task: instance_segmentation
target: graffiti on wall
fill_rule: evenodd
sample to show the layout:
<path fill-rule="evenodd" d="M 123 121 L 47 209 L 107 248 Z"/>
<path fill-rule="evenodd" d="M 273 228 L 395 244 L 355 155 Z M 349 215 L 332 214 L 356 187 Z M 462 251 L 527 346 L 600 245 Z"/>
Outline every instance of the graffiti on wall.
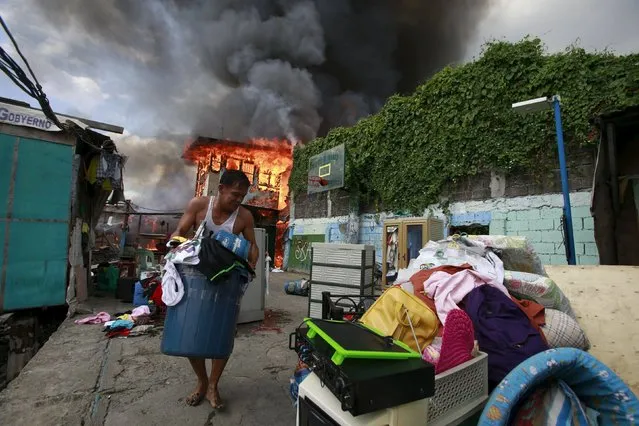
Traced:
<path fill-rule="evenodd" d="M 313 242 L 325 242 L 325 234 L 318 234 L 316 235 L 294 235 L 291 242 L 291 247 L 289 256 L 288 269 L 299 272 L 304 272 L 308 273 L 310 270 L 311 260 L 311 250 Z"/>
<path fill-rule="evenodd" d="M 302 263 L 306 263 L 310 259 L 311 253 L 311 242 L 299 239 L 294 242 L 294 246 L 295 244 L 294 251 L 294 256 L 297 262 Z"/>

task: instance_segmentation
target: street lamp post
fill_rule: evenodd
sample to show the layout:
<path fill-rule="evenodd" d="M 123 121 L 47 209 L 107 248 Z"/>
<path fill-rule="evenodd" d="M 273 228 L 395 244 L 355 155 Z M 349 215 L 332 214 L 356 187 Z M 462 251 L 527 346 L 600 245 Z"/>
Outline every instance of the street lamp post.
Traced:
<path fill-rule="evenodd" d="M 569 265 L 575 265 L 576 261 L 573 230 L 568 178 L 564 144 L 560 102 L 562 100 L 558 94 L 551 97 L 543 97 L 512 104 L 512 108 L 517 112 L 524 113 L 528 113 L 546 110 L 552 108 L 554 112 L 557 142 L 558 154 L 560 166 L 560 172 L 564 205 L 563 206 L 563 218 L 564 232 L 566 237 L 565 246 L 567 260 Z"/>

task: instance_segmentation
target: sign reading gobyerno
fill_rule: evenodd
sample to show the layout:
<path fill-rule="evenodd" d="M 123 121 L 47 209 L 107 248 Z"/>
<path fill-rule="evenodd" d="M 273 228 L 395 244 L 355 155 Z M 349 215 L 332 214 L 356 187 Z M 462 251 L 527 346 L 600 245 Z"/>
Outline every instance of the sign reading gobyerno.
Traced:
<path fill-rule="evenodd" d="M 0 123 L 12 124 L 13 125 L 33 128 L 44 131 L 60 131 L 60 129 L 52 122 L 48 119 L 42 111 L 8 104 L 0 103 Z M 68 120 L 69 118 L 59 115 L 60 121 Z"/>

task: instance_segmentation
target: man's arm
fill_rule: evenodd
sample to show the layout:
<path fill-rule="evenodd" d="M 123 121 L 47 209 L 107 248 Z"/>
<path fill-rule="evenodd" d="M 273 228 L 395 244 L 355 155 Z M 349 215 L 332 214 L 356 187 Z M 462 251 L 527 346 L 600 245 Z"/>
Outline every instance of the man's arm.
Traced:
<path fill-rule="evenodd" d="M 186 209 L 179 222 L 176 229 L 172 235 L 171 233 L 171 238 L 178 236 L 184 237 L 188 232 L 195 224 L 197 214 L 202 206 L 202 198 L 196 197 L 191 199 L 186 208 Z"/>
<path fill-rule="evenodd" d="M 249 251 L 248 258 L 248 262 L 251 267 L 255 269 L 257 262 L 259 254 L 259 249 L 257 245 L 256 240 L 254 226 L 254 220 L 252 214 L 246 209 L 242 208 L 241 210 L 243 218 L 243 222 L 244 226 L 242 231 L 241 231 L 245 239 L 250 242 L 251 245 Z"/>

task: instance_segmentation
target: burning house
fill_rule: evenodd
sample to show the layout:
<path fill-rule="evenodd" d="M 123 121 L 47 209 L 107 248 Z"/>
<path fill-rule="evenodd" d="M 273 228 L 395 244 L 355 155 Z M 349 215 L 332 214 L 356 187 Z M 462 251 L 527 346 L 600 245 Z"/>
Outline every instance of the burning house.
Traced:
<path fill-rule="evenodd" d="M 288 182 L 292 166 L 293 144 L 286 140 L 255 139 L 247 142 L 241 142 L 203 137 L 199 137 L 187 142 L 183 158 L 197 167 L 194 196 L 216 196 L 221 174 L 226 170 L 242 170 L 252 183 L 243 205 L 253 213 L 256 226 L 266 230 L 268 252 L 273 257 L 275 266 L 281 267 L 283 259 L 283 238 L 289 214 L 289 191 Z"/>

